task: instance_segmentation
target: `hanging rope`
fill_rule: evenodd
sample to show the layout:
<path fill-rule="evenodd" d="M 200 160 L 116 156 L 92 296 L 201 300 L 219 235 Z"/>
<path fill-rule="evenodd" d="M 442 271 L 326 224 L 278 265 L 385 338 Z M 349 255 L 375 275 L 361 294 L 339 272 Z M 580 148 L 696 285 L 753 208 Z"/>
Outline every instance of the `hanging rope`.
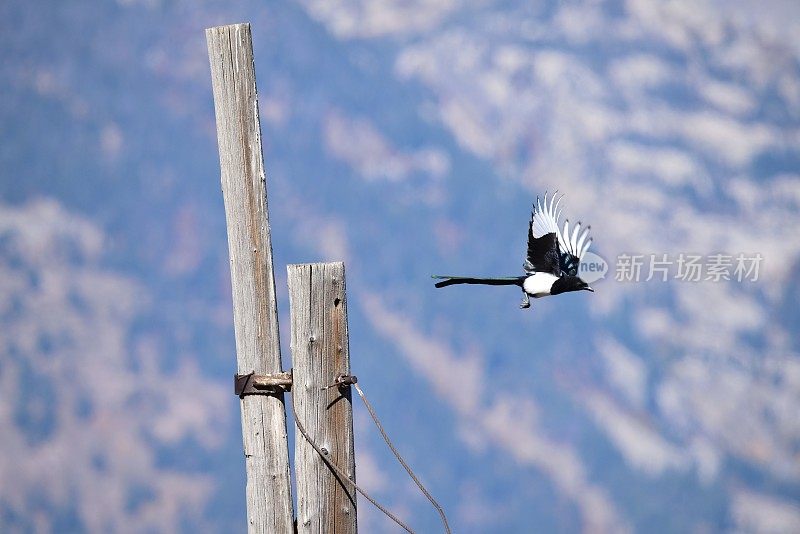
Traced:
<path fill-rule="evenodd" d="M 353 481 L 345 472 L 341 470 L 328 458 L 326 453 L 311 439 L 298 417 L 293 398 L 291 405 L 294 418 L 298 429 L 305 439 L 315 450 L 329 467 L 336 472 L 341 480 L 346 480 L 371 503 L 393 521 L 410 534 L 415 534 L 414 531 L 374 499 L 364 490 Z"/>
<path fill-rule="evenodd" d="M 353 385 L 365 405 L 384 440 L 394 455 L 421 491 L 427 498 L 438 512 L 445 530 L 447 534 L 451 534 L 451 532 L 444 510 L 422 484 L 411 468 L 404 460 L 392 443 L 385 431 L 374 410 L 358 384 L 354 383 Z"/>
<path fill-rule="evenodd" d="M 394 455 L 421 491 L 431 503 L 439 514 L 446 533 L 452 534 L 443 509 L 423 485 L 412 469 L 405 461 L 395 447 L 385 431 L 375 411 L 358 384 L 355 376 L 341 376 L 332 384 L 323 389 L 337 386 L 342 387 L 346 385 L 354 386 L 384 440 Z M 409 527 L 380 504 L 352 480 L 329 459 L 326 452 L 322 449 L 311 439 L 298 417 L 295 406 L 292 400 L 292 412 L 299 431 L 330 468 L 339 475 L 340 479 L 349 481 L 355 489 L 382 512 L 410 534 L 415 534 Z"/>

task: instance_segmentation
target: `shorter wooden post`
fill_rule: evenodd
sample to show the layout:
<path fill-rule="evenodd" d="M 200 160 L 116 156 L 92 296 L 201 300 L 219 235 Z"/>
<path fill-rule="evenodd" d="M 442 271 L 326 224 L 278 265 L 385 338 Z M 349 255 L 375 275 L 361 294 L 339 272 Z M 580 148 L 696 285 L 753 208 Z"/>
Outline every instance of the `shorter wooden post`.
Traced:
<path fill-rule="evenodd" d="M 311 438 L 327 455 L 327 459 L 355 481 L 355 462 L 351 395 L 350 386 L 330 387 L 338 376 L 350 374 L 344 263 L 339 263 L 288 265 L 288 276 L 291 322 L 291 344 L 293 360 L 292 401 L 300 421 Z M 357 533 L 356 494 L 353 486 L 346 481 L 340 480 L 298 430 L 295 441 L 295 465 L 297 488 L 297 531 L 301 533 L 318 533 L 322 532 Z"/>

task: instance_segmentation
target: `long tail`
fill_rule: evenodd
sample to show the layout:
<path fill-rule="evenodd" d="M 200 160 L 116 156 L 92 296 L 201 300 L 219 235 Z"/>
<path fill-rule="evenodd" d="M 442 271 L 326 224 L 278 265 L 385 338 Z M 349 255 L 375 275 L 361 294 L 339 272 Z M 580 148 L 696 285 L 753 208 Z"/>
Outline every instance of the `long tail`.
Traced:
<path fill-rule="evenodd" d="M 525 277 L 511 277 L 489 278 L 462 277 L 456 276 L 449 276 L 433 275 L 432 278 L 442 280 L 442 281 L 436 283 L 435 287 L 439 288 L 457 284 L 474 284 L 499 286 L 508 285 L 513 285 L 522 286 Z"/>

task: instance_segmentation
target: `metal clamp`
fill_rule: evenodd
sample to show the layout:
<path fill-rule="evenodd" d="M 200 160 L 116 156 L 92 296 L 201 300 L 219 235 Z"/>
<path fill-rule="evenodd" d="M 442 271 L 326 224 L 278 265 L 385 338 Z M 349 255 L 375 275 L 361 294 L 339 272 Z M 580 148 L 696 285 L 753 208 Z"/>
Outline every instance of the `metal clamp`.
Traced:
<path fill-rule="evenodd" d="M 351 385 L 357 383 L 357 377 L 354 375 L 339 375 L 332 384 L 325 387 L 321 388 L 322 391 L 335 387 L 343 387 Z"/>
<path fill-rule="evenodd" d="M 273 395 L 277 393 L 290 392 L 292 386 L 293 378 L 291 370 L 288 372 L 262 375 L 258 375 L 253 372 L 245 374 L 234 374 L 234 393 L 241 398 L 251 395 Z"/>

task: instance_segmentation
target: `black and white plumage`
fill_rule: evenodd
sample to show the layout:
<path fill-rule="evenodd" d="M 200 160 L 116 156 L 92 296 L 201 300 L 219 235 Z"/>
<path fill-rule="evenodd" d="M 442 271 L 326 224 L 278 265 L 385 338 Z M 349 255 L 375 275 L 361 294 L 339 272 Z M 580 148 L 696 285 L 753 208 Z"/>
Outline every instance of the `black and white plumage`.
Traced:
<path fill-rule="evenodd" d="M 524 296 L 520 308 L 530 308 L 530 297 L 538 298 L 573 291 L 584 290 L 595 291 L 577 275 L 580 261 L 590 247 L 592 240 L 589 236 L 590 227 L 583 228 L 580 221 L 571 228 L 568 218 L 560 227 L 561 203 L 564 197 L 553 194 L 549 200 L 546 192 L 543 201 L 538 197 L 532 211 L 528 231 L 527 256 L 523 266 L 526 276 L 493 278 L 484 278 L 449 276 L 432 276 L 440 281 L 434 285 L 439 288 L 457 284 L 514 285 L 521 287 Z"/>

